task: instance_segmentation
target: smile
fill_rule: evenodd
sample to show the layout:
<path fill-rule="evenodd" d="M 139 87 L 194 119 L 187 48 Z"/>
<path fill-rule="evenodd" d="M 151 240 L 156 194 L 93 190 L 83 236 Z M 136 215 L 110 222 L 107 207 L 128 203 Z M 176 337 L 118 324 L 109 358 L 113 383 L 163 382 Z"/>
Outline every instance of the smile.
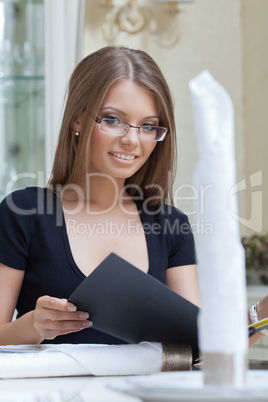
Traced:
<path fill-rule="evenodd" d="M 110 152 L 111 155 L 116 157 L 120 159 L 127 160 L 133 160 L 137 157 L 134 155 L 128 155 L 120 153 L 114 153 Z"/>

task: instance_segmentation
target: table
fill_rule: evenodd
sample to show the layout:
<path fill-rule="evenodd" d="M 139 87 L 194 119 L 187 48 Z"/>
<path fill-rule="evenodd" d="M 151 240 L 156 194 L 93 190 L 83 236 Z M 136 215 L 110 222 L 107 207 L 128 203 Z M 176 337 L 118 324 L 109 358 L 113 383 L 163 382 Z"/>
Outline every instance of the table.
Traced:
<path fill-rule="evenodd" d="M 202 383 L 202 371 L 175 372 L 151 374 L 146 376 L 96 377 L 87 376 L 81 377 L 42 378 L 30 379 L 18 379 L 0 380 L 0 398 L 1 402 L 85 402 L 142 402 L 173 402 L 177 401 L 188 402 L 200 401 L 205 402 L 213 401 L 224 402 L 267 402 L 268 388 L 268 370 L 249 370 L 247 374 L 247 385 L 242 389 L 238 389 L 223 387 L 204 387 Z"/>

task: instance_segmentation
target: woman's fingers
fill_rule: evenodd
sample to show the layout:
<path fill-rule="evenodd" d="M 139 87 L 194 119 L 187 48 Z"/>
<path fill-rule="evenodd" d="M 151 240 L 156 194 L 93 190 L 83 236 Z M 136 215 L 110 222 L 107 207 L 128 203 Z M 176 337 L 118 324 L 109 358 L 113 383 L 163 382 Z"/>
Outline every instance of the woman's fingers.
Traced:
<path fill-rule="evenodd" d="M 49 319 L 52 320 L 79 320 L 77 321 L 85 320 L 89 319 L 89 315 L 88 313 L 79 311 L 75 312 L 62 311 L 45 308 L 42 308 L 40 312 L 41 315 L 43 320 Z"/>
<path fill-rule="evenodd" d="M 36 310 L 40 309 L 40 313 L 44 319 L 61 320 L 84 320 L 89 318 L 89 314 L 86 312 L 78 311 L 75 305 L 69 302 L 65 299 L 60 299 L 52 297 L 46 296 L 41 296 L 37 301 L 36 306 Z"/>
<path fill-rule="evenodd" d="M 67 301 L 67 299 L 61 299 L 53 297 L 47 296 L 41 296 L 37 301 L 37 306 L 40 306 L 44 308 L 53 309 L 61 311 L 68 311 L 73 312 L 71 311 L 76 311 L 77 309 L 75 305 Z"/>
<path fill-rule="evenodd" d="M 34 316 L 34 326 L 41 336 L 45 339 L 54 339 L 56 336 L 72 332 L 76 332 L 91 326 L 92 322 L 88 320 L 89 316 L 88 312 L 76 311 L 76 306 L 66 300 L 47 296 L 42 296 L 37 301 Z"/>

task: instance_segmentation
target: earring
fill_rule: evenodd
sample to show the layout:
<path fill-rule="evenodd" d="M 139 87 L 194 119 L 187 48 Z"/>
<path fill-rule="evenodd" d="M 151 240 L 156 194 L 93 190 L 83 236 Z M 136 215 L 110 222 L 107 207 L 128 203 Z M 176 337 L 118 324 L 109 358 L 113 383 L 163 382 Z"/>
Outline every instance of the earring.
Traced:
<path fill-rule="evenodd" d="M 74 134 L 76 134 L 74 135 L 78 137 L 80 134 L 79 130 L 77 129 L 76 129 Z"/>

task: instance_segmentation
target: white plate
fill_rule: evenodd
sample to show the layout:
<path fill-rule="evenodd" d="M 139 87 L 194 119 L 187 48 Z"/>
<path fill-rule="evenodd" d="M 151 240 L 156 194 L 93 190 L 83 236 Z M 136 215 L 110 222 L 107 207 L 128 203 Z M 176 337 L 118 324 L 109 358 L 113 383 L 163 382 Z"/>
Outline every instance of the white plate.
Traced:
<path fill-rule="evenodd" d="M 215 401 L 220 402 L 268 402 L 268 371 L 264 370 L 250 370 L 247 374 L 247 383 L 243 388 L 208 386 L 203 386 L 203 376 L 202 372 L 185 372 L 163 373 L 146 376 L 131 377 L 110 386 L 114 389 L 138 397 L 145 402 L 169 402 L 178 401 L 192 402 L 196 401 L 209 402 Z"/>

